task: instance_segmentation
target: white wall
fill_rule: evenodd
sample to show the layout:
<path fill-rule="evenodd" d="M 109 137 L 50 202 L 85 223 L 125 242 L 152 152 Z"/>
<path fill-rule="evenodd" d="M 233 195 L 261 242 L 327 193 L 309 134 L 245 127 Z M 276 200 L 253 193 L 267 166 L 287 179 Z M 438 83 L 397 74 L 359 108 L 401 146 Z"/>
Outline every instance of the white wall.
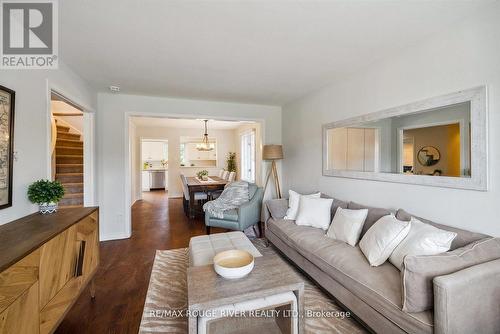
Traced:
<path fill-rule="evenodd" d="M 180 137 L 184 136 L 188 137 L 201 138 L 203 131 L 199 129 L 195 129 L 159 127 L 143 127 L 141 126 L 136 128 L 135 137 L 135 145 L 140 145 L 141 138 L 146 139 L 163 139 L 168 140 L 168 197 L 182 197 L 183 192 L 180 178 L 181 172 L 187 176 L 194 176 L 197 171 L 204 170 L 208 170 L 210 175 L 218 175 L 219 169 L 224 168 L 227 153 L 235 150 L 235 146 L 233 130 L 225 130 L 217 129 L 209 130 L 210 139 L 215 138 L 217 147 L 217 165 L 215 168 L 211 167 L 180 167 Z M 138 153 L 134 163 L 135 169 L 135 176 L 139 177 L 142 170 L 141 161 L 141 155 Z M 138 182 L 135 186 L 135 194 L 140 194 L 141 188 Z"/>
<path fill-rule="evenodd" d="M 131 204 L 135 203 L 137 200 L 141 199 L 141 176 L 140 172 L 141 160 L 141 155 L 139 138 L 137 136 L 137 127 L 133 122 L 129 122 L 129 130 L 130 138 L 129 136 L 130 154 L 130 158 L 132 163 L 131 168 Z"/>
<path fill-rule="evenodd" d="M 131 186 L 130 181 L 131 170 L 130 161 L 126 158 L 129 154 L 128 116 L 138 115 L 149 116 L 177 116 L 181 118 L 198 118 L 255 120 L 263 122 L 263 131 L 264 143 L 281 143 L 281 107 L 208 101 L 116 94 L 98 94 L 97 128 L 98 136 L 98 152 L 99 164 L 98 168 L 99 180 L 99 202 L 101 209 L 101 239 L 111 239 L 126 238 L 131 235 L 130 226 L 130 206 L 131 202 L 130 193 Z M 169 146 L 174 144 L 169 141 Z"/>
<path fill-rule="evenodd" d="M 81 116 L 56 116 L 55 118 L 66 124 L 62 124 L 70 127 L 70 132 L 78 133 L 83 135 L 84 121 L 84 119 L 83 115 L 79 115 Z"/>
<path fill-rule="evenodd" d="M 14 143 L 14 150 L 17 154 L 17 158 L 14 162 L 13 173 L 13 206 L 6 209 L 0 210 L 0 225 L 37 211 L 37 207 L 29 202 L 26 195 L 29 184 L 38 179 L 45 178 L 50 178 L 50 164 L 49 141 L 50 136 L 49 117 L 49 107 L 50 95 L 48 91 L 49 87 L 55 89 L 66 97 L 86 108 L 95 111 L 96 101 L 96 94 L 85 81 L 66 66 L 60 62 L 58 70 L 0 70 L 0 85 L 13 89 L 16 93 Z"/>
<path fill-rule="evenodd" d="M 498 220 L 498 205 L 500 199 L 500 92 L 500 3 L 475 16 L 460 22 L 447 31 L 381 62 L 373 64 L 345 81 L 324 88 L 283 107 L 283 141 L 285 151 L 284 170 L 286 189 L 291 188 L 303 191 L 319 190 L 345 200 L 353 200 L 370 205 L 392 208 L 402 207 L 413 213 L 446 224 L 500 236 L 500 224 Z M 322 176 L 322 152 L 321 129 L 322 124 L 385 109 L 473 87 L 487 84 L 489 99 L 489 166 L 490 186 L 488 192 L 483 192 L 339 178 Z"/>

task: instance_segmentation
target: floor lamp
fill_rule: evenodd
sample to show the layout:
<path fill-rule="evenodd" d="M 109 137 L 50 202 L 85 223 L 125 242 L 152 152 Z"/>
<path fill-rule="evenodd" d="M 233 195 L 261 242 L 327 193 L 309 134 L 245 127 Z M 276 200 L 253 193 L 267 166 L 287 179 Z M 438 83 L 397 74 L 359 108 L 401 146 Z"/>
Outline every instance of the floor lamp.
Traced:
<path fill-rule="evenodd" d="M 267 186 L 269 180 L 272 173 L 275 184 L 275 187 L 278 198 L 282 198 L 281 192 L 278 175 L 276 164 L 276 160 L 280 160 L 283 159 L 283 154 L 282 145 L 264 145 L 263 150 L 263 160 L 272 160 L 271 168 L 268 173 L 266 180 L 264 189 L 264 193 L 265 193 Z"/>

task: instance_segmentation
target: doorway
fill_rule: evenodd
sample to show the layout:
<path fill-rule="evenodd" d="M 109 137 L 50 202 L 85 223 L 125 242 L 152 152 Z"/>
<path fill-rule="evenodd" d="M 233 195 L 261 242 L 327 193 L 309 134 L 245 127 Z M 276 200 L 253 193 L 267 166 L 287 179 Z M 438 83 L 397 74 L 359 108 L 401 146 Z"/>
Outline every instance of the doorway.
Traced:
<path fill-rule="evenodd" d="M 61 208 L 81 207 L 94 204 L 93 187 L 92 177 L 93 177 L 92 159 L 93 153 L 92 145 L 93 141 L 93 118 L 91 113 L 85 112 L 84 108 L 55 91 L 50 91 L 50 123 L 51 127 L 50 146 L 50 178 L 59 182 L 63 185 L 65 192 L 64 196 L 59 203 Z"/>
<path fill-rule="evenodd" d="M 228 167 L 228 160 L 232 160 L 232 170 L 227 172 L 228 180 L 231 174 L 234 180 L 243 180 L 252 181 L 262 186 L 263 164 L 261 155 L 263 136 L 262 121 L 232 119 L 188 118 L 134 114 L 128 117 L 129 122 L 126 127 L 126 189 L 130 189 L 126 196 L 127 210 L 131 209 L 132 205 L 152 205 L 161 198 L 167 200 L 170 206 L 178 207 L 178 203 L 184 204 L 182 198 L 186 198 L 185 189 L 182 176 L 189 178 L 195 177 L 201 172 L 207 172 L 209 177 L 219 178 Z M 151 181 L 150 169 L 165 168 L 165 182 L 168 192 L 168 196 L 164 196 L 158 191 L 148 191 L 147 184 Z M 144 146 L 142 142 L 166 143 L 163 147 L 167 149 L 169 153 L 155 159 Z M 130 211 L 126 215 L 127 224 L 131 230 L 132 224 Z M 246 145 L 242 145 L 242 138 L 247 138 Z M 161 160 L 166 161 L 165 165 L 160 166 Z M 149 158 L 157 163 L 149 163 Z M 162 149 L 153 149 L 154 152 Z M 230 155 L 235 158 L 229 159 Z M 163 214 L 167 213 L 165 208 Z M 207 125 L 205 129 L 205 119 Z"/>
<path fill-rule="evenodd" d="M 141 165 L 142 169 L 141 174 L 141 184 L 142 192 L 159 191 L 163 191 L 167 196 L 168 192 L 168 140 L 148 139 L 141 138 L 141 144 L 140 148 L 141 154 Z"/>

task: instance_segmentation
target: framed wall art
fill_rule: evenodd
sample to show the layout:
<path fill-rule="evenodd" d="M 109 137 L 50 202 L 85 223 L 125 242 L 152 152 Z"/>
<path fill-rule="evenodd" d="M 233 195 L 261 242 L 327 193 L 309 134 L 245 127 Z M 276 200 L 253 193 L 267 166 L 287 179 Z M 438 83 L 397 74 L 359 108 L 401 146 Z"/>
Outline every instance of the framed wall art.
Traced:
<path fill-rule="evenodd" d="M 12 206 L 12 191 L 13 169 L 13 153 L 14 131 L 14 117 L 15 95 L 14 91 L 0 85 L 0 209 L 3 209 Z"/>

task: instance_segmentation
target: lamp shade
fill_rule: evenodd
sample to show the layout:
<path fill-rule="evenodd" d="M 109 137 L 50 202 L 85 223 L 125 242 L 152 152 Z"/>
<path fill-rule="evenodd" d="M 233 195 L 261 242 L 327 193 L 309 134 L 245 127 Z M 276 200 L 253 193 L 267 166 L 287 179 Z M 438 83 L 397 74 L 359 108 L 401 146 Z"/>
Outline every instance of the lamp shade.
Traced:
<path fill-rule="evenodd" d="M 282 145 L 264 145 L 263 148 L 263 160 L 278 160 L 283 159 L 283 154 Z"/>

